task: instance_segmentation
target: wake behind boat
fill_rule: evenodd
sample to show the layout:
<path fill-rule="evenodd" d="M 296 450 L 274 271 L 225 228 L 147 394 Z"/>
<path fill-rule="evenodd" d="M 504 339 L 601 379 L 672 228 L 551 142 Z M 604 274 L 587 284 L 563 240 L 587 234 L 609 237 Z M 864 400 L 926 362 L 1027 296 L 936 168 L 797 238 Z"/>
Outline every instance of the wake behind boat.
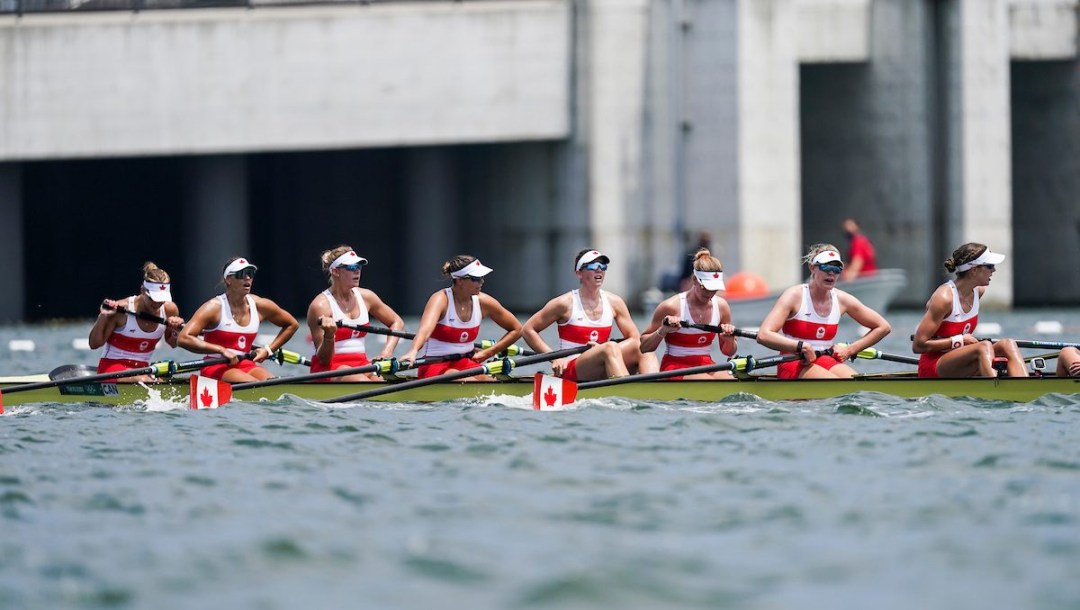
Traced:
<path fill-rule="evenodd" d="M 700 380 L 671 380 L 629 382 L 619 385 L 579 390 L 578 399 L 617 397 L 647 401 L 672 401 L 681 400 L 716 402 L 735 395 L 746 394 L 777 401 L 824 399 L 862 392 L 874 392 L 905 398 L 915 398 L 936 395 L 1016 402 L 1030 402 L 1048 394 L 1080 394 L 1080 378 L 1037 377 L 1015 378 L 921 379 L 902 374 L 876 374 L 841 380 L 826 379 L 777 380 L 774 376 L 756 375 L 734 381 Z M 151 398 L 151 391 L 163 399 L 187 402 L 189 390 L 188 379 L 178 379 L 166 383 L 152 384 L 85 383 L 2 395 L 5 407 L 36 403 L 93 403 L 117 405 L 131 405 Z M 520 377 L 502 381 L 480 382 L 443 382 L 381 394 L 362 401 L 427 403 L 498 396 L 529 396 L 533 389 L 533 378 Z M 235 391 L 231 400 L 244 402 L 275 401 L 286 395 L 293 395 L 307 400 L 320 401 L 358 392 L 384 388 L 388 390 L 397 382 L 292 383 Z M 0 391 L 18 385 L 12 378 L 0 378 Z"/>

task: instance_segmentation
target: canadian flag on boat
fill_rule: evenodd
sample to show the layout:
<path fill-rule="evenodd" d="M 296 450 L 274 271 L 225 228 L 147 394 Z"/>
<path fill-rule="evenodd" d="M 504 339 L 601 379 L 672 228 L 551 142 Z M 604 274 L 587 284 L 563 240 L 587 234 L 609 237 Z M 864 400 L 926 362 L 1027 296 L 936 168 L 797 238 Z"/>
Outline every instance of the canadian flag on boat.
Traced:
<path fill-rule="evenodd" d="M 227 403 L 231 400 L 231 385 L 221 381 L 199 375 L 192 375 L 190 379 L 190 409 L 213 409 Z"/>
<path fill-rule="evenodd" d="M 577 386 L 575 382 L 537 372 L 534 377 L 533 405 L 535 410 L 561 410 L 565 405 L 573 404 L 577 393 Z"/>

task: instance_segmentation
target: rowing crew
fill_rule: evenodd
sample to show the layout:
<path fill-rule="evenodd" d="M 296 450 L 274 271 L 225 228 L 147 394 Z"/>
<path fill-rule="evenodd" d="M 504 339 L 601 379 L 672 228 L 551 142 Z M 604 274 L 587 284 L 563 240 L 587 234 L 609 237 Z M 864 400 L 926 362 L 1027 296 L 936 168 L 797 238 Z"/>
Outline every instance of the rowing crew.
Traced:
<path fill-rule="evenodd" d="M 552 360 L 553 373 L 574 382 L 714 364 L 710 350 L 716 340 L 722 354 L 733 357 L 738 347 L 729 305 L 718 293 L 724 289 L 722 263 L 706 249 L 699 250 L 693 258 L 694 278 L 689 289 L 658 304 L 645 331 L 640 334 L 622 297 L 601 289 L 611 258 L 595 249 L 578 251 L 573 266 L 580 287 L 553 298 L 523 325 L 497 299 L 481 291 L 491 269 L 469 254 L 456 256 L 441 266 L 451 285 L 429 297 L 411 346 L 398 361 L 407 366 L 424 359 L 416 373 L 422 378 L 469 369 L 503 351 L 521 337 L 540 354 L 554 351 L 539 334 L 555 323 L 561 350 L 590 345 L 582 354 Z M 90 334 L 91 348 L 105 346 L 97 372 L 114 372 L 146 366 L 160 339 L 193 352 L 227 357 L 228 362 L 204 367 L 202 375 L 234 383 L 269 379 L 270 372 L 258 365 L 286 344 L 300 327 L 295 318 L 271 300 L 251 293 L 257 267 L 245 258 L 231 258 L 222 269 L 223 293 L 205 302 L 186 323 L 172 299 L 169 275 L 151 262 L 144 265 L 141 293 L 126 299 L 105 301 Z M 762 323 L 756 340 L 762 345 L 799 358 L 780 364 L 778 378 L 847 378 L 856 372 L 845 362 L 883 339 L 892 329 L 883 316 L 835 286 L 845 266 L 835 245 L 812 245 L 804 259 L 810 279 L 783 292 Z M 955 250 L 943 266 L 957 276 L 934 291 L 914 336 L 913 351 L 919 354 L 919 377 L 996 376 L 995 360 L 1005 361 L 1010 376 L 1027 376 L 1023 359 L 1014 340 L 979 341 L 971 334 L 977 325 L 979 301 L 1003 257 L 982 244 L 968 243 Z M 315 296 L 308 308 L 307 321 L 315 348 L 312 373 L 368 365 L 364 331 L 355 329 L 375 319 L 393 331 L 377 358 L 391 358 L 405 326 L 401 317 L 371 290 L 359 287 L 362 270 L 368 261 L 346 244 L 320 254 L 330 287 Z M 869 330 L 848 345 L 834 343 L 841 317 L 845 314 Z M 1068 346 L 1060 352 L 1057 375 L 1080 376 L 1080 350 Z M 489 347 L 473 349 L 484 317 L 507 331 Z M 278 326 L 278 334 L 266 345 L 255 349 L 254 341 L 263 320 Z M 689 375 L 685 378 L 734 379 L 728 371 Z M 341 376 L 344 381 L 377 380 L 374 374 Z M 661 342 L 667 345 L 662 363 L 654 355 Z M 610 342 L 613 328 L 618 328 L 623 339 Z M 149 381 L 144 377 L 130 377 L 129 381 Z M 489 380 L 485 374 L 467 380 Z"/>

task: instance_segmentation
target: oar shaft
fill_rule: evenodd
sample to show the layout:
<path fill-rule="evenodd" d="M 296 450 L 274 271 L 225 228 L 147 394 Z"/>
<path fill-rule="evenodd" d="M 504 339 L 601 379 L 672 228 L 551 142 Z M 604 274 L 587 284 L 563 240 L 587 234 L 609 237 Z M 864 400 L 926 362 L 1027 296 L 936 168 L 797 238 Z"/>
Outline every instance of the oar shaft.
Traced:
<path fill-rule="evenodd" d="M 215 364 L 223 363 L 229 360 L 224 357 L 215 358 L 177 363 L 167 362 L 154 363 L 148 366 L 129 370 L 106 373 L 102 373 L 86 376 L 26 384 L 4 389 L 4 394 L 61 386 L 87 383 L 146 375 L 152 375 L 163 377 L 188 370 L 192 370 Z"/>
<path fill-rule="evenodd" d="M 681 320 L 679 325 L 685 328 L 692 328 L 709 332 L 720 333 L 724 332 L 722 328 L 718 326 L 706 324 L 693 323 L 685 320 Z M 758 335 L 756 332 L 736 328 L 733 333 L 734 336 L 746 338 L 756 339 Z"/>
<path fill-rule="evenodd" d="M 751 358 L 738 358 L 727 362 L 645 374 L 627 376 L 581 383 L 577 386 L 579 390 L 638 382 L 654 381 L 674 377 L 728 370 L 752 370 L 772 366 L 789 361 L 797 360 L 799 356 L 792 354 L 771 357 L 758 360 Z"/>
<path fill-rule="evenodd" d="M 393 384 L 387 387 L 346 395 L 324 400 L 322 402 L 332 403 L 347 402 L 369 398 L 437 383 L 447 382 L 483 374 L 496 373 L 509 373 L 512 368 L 555 359 L 581 353 L 591 348 L 592 344 L 539 354 L 514 358 L 506 358 L 476 367 L 435 376 Z M 508 368 L 502 363 L 510 363 Z"/>
<path fill-rule="evenodd" d="M 244 390 L 291 383 L 300 383 L 328 378 L 340 377 L 355 374 L 375 373 L 384 374 L 391 374 L 424 365 L 458 358 L 457 354 L 452 356 L 441 356 L 419 359 L 410 366 L 398 366 L 396 359 L 386 360 L 358 367 L 343 368 L 302 375 L 279 377 L 261 381 L 239 383 L 232 386 L 233 390 Z"/>
<path fill-rule="evenodd" d="M 354 325 L 338 320 L 337 325 L 338 327 L 351 329 L 369 333 L 395 337 L 408 340 L 413 340 L 417 336 L 413 333 L 406 332 L 383 327 L 378 327 L 364 324 Z M 512 345 L 507 348 L 508 354 L 512 356 L 517 355 L 533 355 L 537 353 Z M 489 340 L 483 340 L 474 343 L 474 347 L 481 349 L 486 349 L 493 346 L 496 342 Z"/>
<path fill-rule="evenodd" d="M 1080 348 L 1080 342 L 1053 342 L 1013 339 L 1017 346 L 1021 348 L 1042 349 L 1062 349 L 1068 347 L 1075 347 Z M 997 341 L 994 339 L 986 337 L 981 338 L 975 337 L 979 341 Z M 915 336 L 910 334 L 910 339 L 914 342 Z M 936 339 L 947 338 L 934 336 L 932 339 Z"/>

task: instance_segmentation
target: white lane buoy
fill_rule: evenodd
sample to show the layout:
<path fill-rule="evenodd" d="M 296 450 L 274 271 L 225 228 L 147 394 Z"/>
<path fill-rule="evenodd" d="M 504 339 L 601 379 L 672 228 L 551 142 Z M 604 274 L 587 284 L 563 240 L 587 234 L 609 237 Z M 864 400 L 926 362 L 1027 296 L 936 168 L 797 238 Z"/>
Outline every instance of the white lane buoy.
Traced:
<path fill-rule="evenodd" d="M 1034 326 L 1034 331 L 1037 334 L 1052 335 L 1061 335 L 1064 331 L 1063 325 L 1060 321 L 1052 320 L 1045 320 L 1043 321 L 1037 321 Z"/>
<path fill-rule="evenodd" d="M 87 351 L 91 350 L 89 343 L 89 339 L 85 337 L 80 337 L 72 340 L 71 345 L 73 349 L 83 351 Z"/>
<path fill-rule="evenodd" d="M 991 322 L 980 322 L 977 326 L 975 333 L 976 335 L 993 336 L 999 336 L 1002 332 L 1002 328 L 999 323 Z"/>
<path fill-rule="evenodd" d="M 14 339 L 9 341 L 8 345 L 9 351 L 33 352 L 36 348 L 35 342 L 33 340 L 25 339 Z"/>

